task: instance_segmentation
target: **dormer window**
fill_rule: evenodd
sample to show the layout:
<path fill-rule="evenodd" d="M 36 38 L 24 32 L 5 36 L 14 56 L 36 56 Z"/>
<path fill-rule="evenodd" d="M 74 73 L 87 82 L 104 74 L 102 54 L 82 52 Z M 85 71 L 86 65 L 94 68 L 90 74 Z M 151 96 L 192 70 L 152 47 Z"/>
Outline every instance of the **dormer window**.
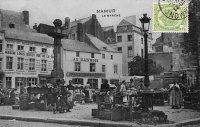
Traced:
<path fill-rule="evenodd" d="M 9 28 L 15 28 L 15 24 L 11 23 L 9 24 Z"/>
<path fill-rule="evenodd" d="M 103 47 L 104 50 L 107 50 L 107 47 Z"/>

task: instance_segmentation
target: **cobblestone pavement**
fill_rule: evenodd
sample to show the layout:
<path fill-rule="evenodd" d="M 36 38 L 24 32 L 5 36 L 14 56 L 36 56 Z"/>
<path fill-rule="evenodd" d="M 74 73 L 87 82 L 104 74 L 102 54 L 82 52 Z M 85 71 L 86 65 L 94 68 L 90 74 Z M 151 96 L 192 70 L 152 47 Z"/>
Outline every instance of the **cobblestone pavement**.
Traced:
<path fill-rule="evenodd" d="M 82 127 L 80 126 L 65 125 L 61 124 L 48 123 L 34 122 L 27 122 L 23 121 L 9 120 L 0 120 L 0 127 Z M 83 126 L 86 127 L 88 126 Z"/>
<path fill-rule="evenodd" d="M 28 118 L 28 117 L 53 118 L 69 119 L 90 120 L 100 120 L 96 118 L 94 118 L 91 116 L 92 108 L 97 108 L 97 105 L 95 104 L 86 104 L 82 105 L 78 104 L 70 111 L 72 112 L 65 113 L 61 113 L 53 114 L 53 112 L 47 111 L 41 111 L 29 110 L 25 111 L 19 110 L 13 110 L 11 106 L 0 106 L 0 115 L 10 115 L 15 116 L 24 117 L 24 116 Z M 158 110 L 163 111 L 168 115 L 168 120 L 176 122 L 178 122 L 189 119 L 200 118 L 200 112 L 196 111 L 197 110 L 185 109 L 171 109 L 170 106 L 154 106 L 154 110 Z"/>

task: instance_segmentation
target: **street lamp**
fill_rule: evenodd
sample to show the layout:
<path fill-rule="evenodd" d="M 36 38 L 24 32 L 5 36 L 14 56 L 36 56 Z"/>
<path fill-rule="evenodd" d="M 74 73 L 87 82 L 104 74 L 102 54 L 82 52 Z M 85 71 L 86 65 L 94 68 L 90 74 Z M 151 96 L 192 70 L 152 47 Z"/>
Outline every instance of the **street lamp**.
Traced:
<path fill-rule="evenodd" d="M 144 39 L 145 45 L 144 43 L 145 53 L 145 57 L 144 55 L 145 59 L 145 73 L 144 86 L 148 88 L 150 84 L 149 83 L 148 65 L 148 46 L 147 42 L 148 34 L 150 23 L 151 18 L 146 16 L 148 15 L 146 13 L 142 15 L 144 16 L 140 18 L 140 19 L 142 26 L 143 33 Z"/>

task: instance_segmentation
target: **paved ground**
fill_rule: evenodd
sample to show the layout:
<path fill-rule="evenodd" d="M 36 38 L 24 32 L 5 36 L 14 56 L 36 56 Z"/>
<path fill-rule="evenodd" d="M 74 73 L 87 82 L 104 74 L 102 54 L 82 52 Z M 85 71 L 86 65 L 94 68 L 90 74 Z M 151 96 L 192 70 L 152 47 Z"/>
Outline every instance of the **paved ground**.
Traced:
<path fill-rule="evenodd" d="M 80 126 L 65 125 L 61 124 L 48 123 L 34 122 L 27 122 L 23 121 L 9 120 L 0 120 L 0 127 L 82 127 Z M 88 126 L 83 126 L 86 127 Z"/>
<path fill-rule="evenodd" d="M 100 120 L 91 116 L 91 112 L 92 108 L 97 108 L 97 105 L 95 104 L 86 104 L 82 105 L 78 104 L 70 111 L 72 112 L 64 113 L 59 114 L 61 113 L 53 114 L 52 112 L 44 111 L 40 111 L 30 110 L 26 111 L 18 110 L 12 110 L 12 107 L 10 106 L 0 106 L 0 115 L 10 115 L 20 117 L 24 117 L 24 116 L 28 118 L 31 117 L 48 118 L 53 119 L 51 118 L 64 119 L 69 119 L 88 120 L 96 120 L 103 121 L 105 120 Z M 189 119 L 200 118 L 200 112 L 194 110 L 186 109 L 172 109 L 168 106 L 154 106 L 154 110 L 158 110 L 163 111 L 168 115 L 168 120 L 176 122 L 178 122 Z"/>

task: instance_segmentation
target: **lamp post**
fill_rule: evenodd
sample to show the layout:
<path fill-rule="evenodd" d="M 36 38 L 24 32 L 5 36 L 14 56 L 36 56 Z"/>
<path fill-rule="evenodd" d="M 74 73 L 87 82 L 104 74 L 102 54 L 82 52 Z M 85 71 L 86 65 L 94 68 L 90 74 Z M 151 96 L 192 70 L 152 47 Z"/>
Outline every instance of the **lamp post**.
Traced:
<path fill-rule="evenodd" d="M 144 85 L 147 89 L 148 88 L 150 84 L 149 82 L 149 78 L 148 65 L 148 46 L 147 42 L 149 27 L 151 18 L 146 16 L 148 15 L 146 13 L 142 15 L 144 16 L 141 18 L 140 19 L 142 26 L 143 33 L 144 39 L 145 57 L 144 55 L 145 61 L 145 72 Z"/>

